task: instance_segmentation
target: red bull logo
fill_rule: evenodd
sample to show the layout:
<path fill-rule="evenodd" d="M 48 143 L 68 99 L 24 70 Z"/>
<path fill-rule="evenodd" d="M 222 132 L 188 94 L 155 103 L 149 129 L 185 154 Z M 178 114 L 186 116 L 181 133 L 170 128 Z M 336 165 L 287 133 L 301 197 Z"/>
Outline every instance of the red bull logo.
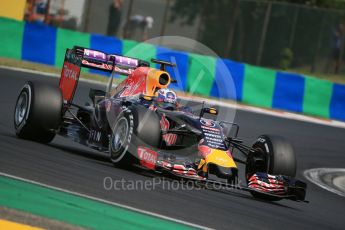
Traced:
<path fill-rule="evenodd" d="M 216 125 L 214 121 L 212 120 L 205 119 L 201 119 L 200 122 L 202 125 L 209 127 L 215 127 Z"/>

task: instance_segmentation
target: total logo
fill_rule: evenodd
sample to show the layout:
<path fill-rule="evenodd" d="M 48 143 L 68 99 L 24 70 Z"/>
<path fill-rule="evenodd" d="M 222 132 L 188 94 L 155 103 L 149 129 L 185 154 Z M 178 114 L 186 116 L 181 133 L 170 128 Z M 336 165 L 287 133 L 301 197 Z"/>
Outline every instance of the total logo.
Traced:
<path fill-rule="evenodd" d="M 154 151 L 147 148 L 141 147 L 139 147 L 138 150 L 138 156 L 140 160 L 140 164 L 145 167 L 149 169 L 154 169 L 157 159 L 157 152 Z"/>
<path fill-rule="evenodd" d="M 77 72 L 74 71 L 68 67 L 69 66 L 65 64 L 63 68 L 63 76 L 64 74 L 65 78 L 70 79 L 77 80 Z"/>

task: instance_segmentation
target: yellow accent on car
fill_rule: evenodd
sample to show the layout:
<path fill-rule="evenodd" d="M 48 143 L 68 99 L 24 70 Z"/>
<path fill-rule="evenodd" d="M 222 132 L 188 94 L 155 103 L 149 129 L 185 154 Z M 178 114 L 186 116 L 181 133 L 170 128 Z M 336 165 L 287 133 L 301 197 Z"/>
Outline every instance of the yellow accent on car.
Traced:
<path fill-rule="evenodd" d="M 152 97 L 150 96 L 145 96 L 147 95 L 143 96 L 143 99 L 148 100 L 146 101 L 151 101 L 152 99 Z"/>
<path fill-rule="evenodd" d="M 206 161 L 206 165 L 209 163 L 213 163 L 220 166 L 230 168 L 237 168 L 237 166 L 232 157 L 228 155 L 229 154 L 225 151 L 219 150 L 214 148 L 210 154 L 206 156 L 205 161 Z"/>
<path fill-rule="evenodd" d="M 210 114 L 216 114 L 217 112 L 217 110 L 213 108 L 210 108 L 209 110 Z"/>
<path fill-rule="evenodd" d="M 148 73 L 147 75 L 146 86 L 146 94 L 149 96 L 155 96 L 156 91 L 160 89 L 167 88 L 169 85 L 171 81 L 171 78 L 168 72 L 155 69 L 151 68 Z"/>
<path fill-rule="evenodd" d="M 206 163 L 204 159 L 201 159 L 198 165 L 198 169 L 197 167 L 198 170 L 206 164 L 204 163 Z"/>

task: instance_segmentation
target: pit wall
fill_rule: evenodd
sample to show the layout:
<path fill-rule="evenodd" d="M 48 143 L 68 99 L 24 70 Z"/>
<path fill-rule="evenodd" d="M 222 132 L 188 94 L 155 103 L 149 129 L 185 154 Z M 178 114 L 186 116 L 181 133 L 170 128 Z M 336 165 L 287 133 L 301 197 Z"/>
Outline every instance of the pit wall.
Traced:
<path fill-rule="evenodd" d="M 237 62 L 231 60 L 217 58 L 173 50 L 158 46 L 94 34 L 82 33 L 48 26 L 40 24 L 18 21 L 6 18 L 0 18 L 0 57 L 4 57 L 55 66 L 61 69 L 66 48 L 70 48 L 76 45 L 99 50 L 108 53 L 122 54 L 147 60 L 154 58 L 168 60 L 175 60 L 178 68 L 174 70 L 167 68 L 173 78 L 177 79 L 178 83 L 173 88 L 203 96 L 216 97 L 235 100 L 246 104 L 263 107 L 283 110 L 345 121 L 345 85 L 335 83 L 299 74 L 278 71 Z M 84 70 L 93 73 L 102 73 L 94 70 Z"/>

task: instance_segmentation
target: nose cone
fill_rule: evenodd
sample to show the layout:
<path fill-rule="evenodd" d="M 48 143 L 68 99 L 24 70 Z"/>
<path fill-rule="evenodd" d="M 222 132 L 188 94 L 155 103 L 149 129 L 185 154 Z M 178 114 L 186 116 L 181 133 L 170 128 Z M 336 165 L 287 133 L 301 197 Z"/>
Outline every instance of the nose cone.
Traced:
<path fill-rule="evenodd" d="M 237 177 L 237 168 L 228 167 L 224 167 L 211 163 L 209 163 L 208 166 L 208 173 L 215 175 L 220 178 L 224 179 L 228 179 Z"/>
<path fill-rule="evenodd" d="M 212 152 L 207 155 L 203 161 L 203 166 L 202 170 L 203 172 L 213 174 L 220 178 L 227 179 L 229 179 L 237 177 L 237 170 L 238 172 L 237 166 L 234 161 L 230 153 L 231 152 L 216 149 L 212 149 L 211 151 Z"/>
<path fill-rule="evenodd" d="M 226 168 L 237 168 L 237 167 L 230 153 L 229 152 L 216 149 L 213 149 L 210 154 L 208 154 L 205 158 L 206 165 L 210 163 L 213 164 Z"/>

